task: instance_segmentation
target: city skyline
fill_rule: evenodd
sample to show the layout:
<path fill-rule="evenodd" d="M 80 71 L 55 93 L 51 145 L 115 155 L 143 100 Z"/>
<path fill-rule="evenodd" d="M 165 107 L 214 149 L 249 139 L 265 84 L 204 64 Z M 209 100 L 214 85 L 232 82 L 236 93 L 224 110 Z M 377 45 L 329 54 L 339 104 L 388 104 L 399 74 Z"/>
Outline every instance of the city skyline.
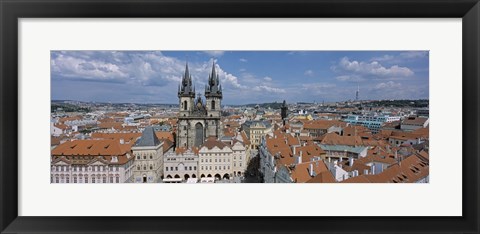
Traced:
<path fill-rule="evenodd" d="M 176 94 L 187 60 L 193 82 L 199 91 L 203 89 L 214 61 L 226 96 L 224 104 L 237 105 L 280 101 L 285 99 L 289 102 L 330 102 L 355 100 L 359 88 L 359 100 L 408 99 L 428 99 L 429 93 L 429 51 L 161 51 L 51 51 L 51 100 L 72 100 L 90 102 L 133 103 L 177 103 Z"/>

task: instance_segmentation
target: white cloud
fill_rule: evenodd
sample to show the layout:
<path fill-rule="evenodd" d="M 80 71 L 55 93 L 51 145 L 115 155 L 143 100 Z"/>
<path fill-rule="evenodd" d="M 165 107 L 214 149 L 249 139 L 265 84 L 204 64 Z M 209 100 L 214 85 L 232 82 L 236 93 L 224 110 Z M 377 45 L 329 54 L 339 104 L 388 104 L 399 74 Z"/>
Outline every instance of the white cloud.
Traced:
<path fill-rule="evenodd" d="M 339 81 L 348 81 L 357 82 L 365 80 L 361 77 L 357 75 L 340 75 L 342 76 L 337 76 L 335 79 Z"/>
<path fill-rule="evenodd" d="M 392 63 L 396 63 L 398 64 L 416 60 L 417 59 L 423 58 L 428 56 L 429 52 L 427 51 L 410 51 L 406 52 L 403 52 L 396 56 L 387 54 L 379 57 L 374 57 L 369 61 L 386 62 L 392 64 Z"/>
<path fill-rule="evenodd" d="M 267 76 L 263 78 L 265 81 L 272 81 L 272 78 L 268 76 Z"/>
<path fill-rule="evenodd" d="M 304 75 L 309 76 L 313 76 L 314 74 L 315 73 L 311 70 L 306 70 L 304 73 Z"/>
<path fill-rule="evenodd" d="M 410 59 L 419 58 L 423 58 L 427 56 L 428 56 L 428 51 L 408 51 L 410 52 L 406 52 L 400 53 L 400 57 Z"/>
<path fill-rule="evenodd" d="M 205 51 L 203 52 L 213 57 L 220 57 L 226 52 L 224 51 L 219 51 L 212 50 L 208 51 Z"/>
<path fill-rule="evenodd" d="M 95 81 L 112 82 L 125 82 L 129 76 L 128 72 L 123 69 L 115 64 L 98 60 L 91 60 L 79 57 L 71 56 L 69 55 L 60 54 L 51 60 L 51 70 L 53 74 L 59 74 L 63 77 L 69 79 L 75 79 Z"/>
<path fill-rule="evenodd" d="M 248 60 L 244 58 L 240 58 L 239 61 L 242 62 L 248 62 Z"/>
<path fill-rule="evenodd" d="M 391 55 L 385 55 L 378 57 L 374 57 L 369 61 L 379 61 L 377 62 L 389 61 L 393 60 L 395 57 Z"/>
<path fill-rule="evenodd" d="M 392 81 L 387 81 L 389 82 L 380 83 L 376 85 L 375 85 L 374 89 L 380 90 L 391 89 L 396 89 L 401 87 L 401 85 L 400 83 L 396 83 Z"/>
<path fill-rule="evenodd" d="M 284 89 L 271 87 L 263 85 L 259 86 L 257 86 L 252 89 L 255 91 L 263 92 L 278 93 L 286 93 L 286 90 Z"/>
<path fill-rule="evenodd" d="M 333 67 L 334 70 L 339 69 L 359 75 L 370 75 L 380 77 L 393 77 L 391 76 L 400 77 L 408 77 L 414 75 L 413 71 L 406 67 L 401 67 L 397 65 L 394 65 L 388 68 L 383 66 L 378 62 L 374 61 L 370 63 L 364 62 L 355 61 L 351 61 L 346 57 L 342 58 L 337 67 Z"/>
<path fill-rule="evenodd" d="M 302 84 L 302 90 L 303 90 L 302 94 L 303 94 L 312 95 L 310 94 L 317 95 L 324 95 L 328 93 L 331 93 L 336 86 L 335 84 L 329 83 L 310 83 L 308 84 Z"/>

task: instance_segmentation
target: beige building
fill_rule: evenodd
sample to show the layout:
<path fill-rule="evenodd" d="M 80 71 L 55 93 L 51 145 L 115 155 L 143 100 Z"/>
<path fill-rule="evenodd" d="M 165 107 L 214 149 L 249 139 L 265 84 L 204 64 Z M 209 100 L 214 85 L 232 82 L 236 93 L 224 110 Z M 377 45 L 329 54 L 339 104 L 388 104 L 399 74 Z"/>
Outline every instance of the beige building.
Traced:
<path fill-rule="evenodd" d="M 199 156 L 194 153 L 191 149 L 181 148 L 176 148 L 176 151 L 170 150 L 164 155 L 164 177 L 163 182 L 182 182 L 186 181 L 190 178 L 198 178 L 198 164 Z"/>
<path fill-rule="evenodd" d="M 160 141 L 157 137 L 152 127 L 146 127 L 141 136 L 132 147 L 132 151 L 135 158 L 134 173 L 134 183 L 156 183 L 162 178 L 163 174 L 163 146 L 164 142 Z"/>
<path fill-rule="evenodd" d="M 233 176 L 242 176 L 244 173 L 246 169 L 250 159 L 250 148 L 243 142 L 239 139 L 236 139 L 232 141 L 231 147 L 233 154 L 232 164 Z"/>
<path fill-rule="evenodd" d="M 242 126 L 242 130 L 246 133 L 250 141 L 252 150 L 253 149 L 257 149 L 261 142 L 262 137 L 272 132 L 272 125 L 270 122 L 266 121 L 246 121 Z"/>
<path fill-rule="evenodd" d="M 122 183 L 130 181 L 133 174 L 134 157 L 131 153 L 131 144 L 116 140 L 76 140 L 64 142 L 51 151 L 51 183 Z"/>
<path fill-rule="evenodd" d="M 233 175 L 233 169 L 232 165 L 233 161 L 233 152 L 231 148 L 226 144 L 214 138 L 209 138 L 200 148 L 198 152 L 199 156 L 199 169 L 200 178 L 207 177 L 214 177 L 217 179 L 223 179 L 221 178 L 230 179 Z"/>

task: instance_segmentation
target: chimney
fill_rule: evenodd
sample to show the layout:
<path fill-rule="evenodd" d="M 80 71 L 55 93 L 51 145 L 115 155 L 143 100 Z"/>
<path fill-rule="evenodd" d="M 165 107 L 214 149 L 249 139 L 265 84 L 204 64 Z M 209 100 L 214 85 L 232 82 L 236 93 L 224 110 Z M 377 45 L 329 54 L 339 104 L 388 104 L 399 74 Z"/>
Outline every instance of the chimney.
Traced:
<path fill-rule="evenodd" d="M 368 175 L 368 169 L 364 169 L 364 175 Z"/>
<path fill-rule="evenodd" d="M 125 143 L 123 138 L 122 138 L 119 140 L 120 144 L 124 144 Z"/>
<path fill-rule="evenodd" d="M 374 162 L 371 167 L 371 169 L 372 173 L 370 174 L 375 175 L 375 168 L 376 166 Z"/>
<path fill-rule="evenodd" d="M 342 162 L 343 161 L 343 157 L 340 157 L 339 162 Z"/>
<path fill-rule="evenodd" d="M 310 163 L 309 168 L 309 172 L 311 177 L 315 176 L 314 175 L 313 170 L 313 163 Z"/>
<path fill-rule="evenodd" d="M 353 157 L 349 157 L 349 166 L 352 167 L 354 163 L 354 158 Z"/>
<path fill-rule="evenodd" d="M 293 155 L 296 155 L 296 146 L 293 146 Z"/>
<path fill-rule="evenodd" d="M 296 156 L 296 162 L 297 164 L 301 164 L 302 162 L 302 157 L 300 156 Z"/>

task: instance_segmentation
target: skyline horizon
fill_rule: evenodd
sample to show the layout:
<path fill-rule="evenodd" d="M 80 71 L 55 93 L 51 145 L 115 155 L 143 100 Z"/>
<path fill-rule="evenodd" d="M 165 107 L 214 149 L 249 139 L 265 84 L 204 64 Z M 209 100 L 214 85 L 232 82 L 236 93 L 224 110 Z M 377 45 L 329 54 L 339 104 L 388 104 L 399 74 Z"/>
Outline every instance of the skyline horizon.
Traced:
<path fill-rule="evenodd" d="M 51 98 L 59 100 L 78 100 L 96 102 L 129 103 L 176 103 L 177 99 L 176 88 L 180 84 L 187 62 L 192 76 L 193 85 L 202 90 L 213 64 L 218 72 L 225 93 L 223 102 L 233 105 L 237 105 L 286 100 L 290 102 L 324 102 L 338 102 L 356 99 L 357 90 L 359 90 L 359 100 L 376 100 L 429 99 L 429 51 L 424 51 L 51 51 Z M 188 57 L 188 61 L 182 57 Z"/>
<path fill-rule="evenodd" d="M 145 105 L 149 104 L 170 105 L 180 105 L 177 103 L 169 103 L 147 102 L 142 103 L 138 102 L 123 102 L 101 101 L 90 101 L 82 100 L 62 99 L 52 99 L 51 102 L 71 101 L 73 102 L 96 103 L 120 104 L 140 104 Z M 382 99 L 356 100 L 351 100 L 331 101 L 328 102 L 326 101 L 323 103 L 332 103 L 351 102 L 355 102 L 378 101 L 416 101 L 425 100 L 429 101 L 429 98 L 422 98 L 420 99 Z M 228 103 L 224 104 L 222 102 L 222 106 L 228 105 L 233 106 L 251 105 L 256 104 L 278 103 L 282 103 L 284 101 L 282 100 L 280 101 L 260 102 L 252 103 L 248 103 L 232 104 Z M 295 103 L 296 104 L 300 103 L 311 104 L 317 103 L 318 104 L 323 102 L 321 101 L 309 102 L 305 101 L 289 102 L 286 100 L 287 105 Z"/>

